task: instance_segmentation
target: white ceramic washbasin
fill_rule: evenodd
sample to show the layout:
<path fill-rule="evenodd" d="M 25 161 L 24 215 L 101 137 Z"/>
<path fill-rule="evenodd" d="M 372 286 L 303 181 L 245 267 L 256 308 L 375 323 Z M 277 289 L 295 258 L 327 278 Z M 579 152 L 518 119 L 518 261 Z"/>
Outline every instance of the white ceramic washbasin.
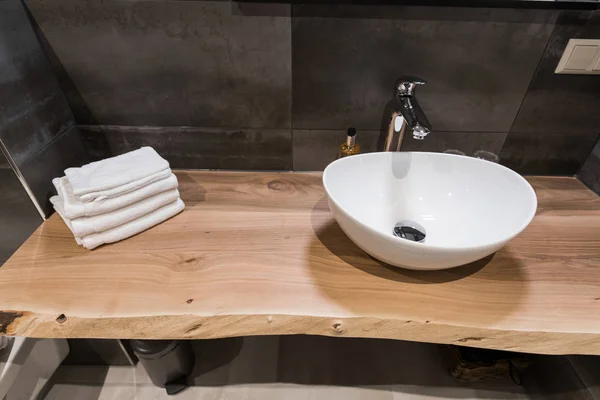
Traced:
<path fill-rule="evenodd" d="M 524 178 L 504 166 L 476 158 L 438 153 L 404 152 L 386 152 L 351 156 L 334 161 L 324 171 L 323 180 L 331 212 L 342 229 L 356 245 L 375 258 L 395 266 L 419 270 L 440 270 L 466 264 L 488 256 L 501 248 L 525 229 L 535 215 L 537 204 L 535 192 Z M 395 227 L 400 225 L 426 231 L 422 243 L 398 237 L 394 233 Z M 411 229 L 402 228 L 410 237 Z"/>

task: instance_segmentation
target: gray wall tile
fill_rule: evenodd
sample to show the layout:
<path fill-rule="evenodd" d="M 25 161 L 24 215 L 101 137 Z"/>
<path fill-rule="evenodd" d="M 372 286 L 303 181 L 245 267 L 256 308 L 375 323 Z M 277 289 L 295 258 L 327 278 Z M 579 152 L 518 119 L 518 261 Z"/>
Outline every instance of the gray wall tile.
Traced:
<path fill-rule="evenodd" d="M 501 157 L 501 162 L 521 173 L 529 174 L 572 175 L 578 172 L 595 143 L 595 139 L 600 130 L 600 77 L 589 75 L 557 75 L 554 71 L 570 38 L 600 38 L 600 11 L 563 11 L 557 21 L 548 44 L 506 141 Z"/>
<path fill-rule="evenodd" d="M 507 135 L 507 133 L 482 132 L 433 132 L 427 136 L 424 140 L 416 140 L 410 137 L 405 138 L 401 150 L 404 151 L 424 151 L 433 152 L 456 151 L 472 156 L 478 151 L 486 151 L 498 157 L 500 153 Z"/>
<path fill-rule="evenodd" d="M 391 99 L 395 80 L 402 74 L 416 75 L 430 82 L 419 90 L 420 101 L 435 131 L 508 132 L 550 35 L 557 12 L 546 10 L 528 10 L 434 7 L 341 6 L 298 5 L 293 7 L 292 36 L 293 92 L 293 128 L 298 129 L 342 129 L 350 125 L 363 129 L 379 129 L 385 104 Z"/>
<path fill-rule="evenodd" d="M 28 0 L 28 5 L 49 45 L 49 51 L 55 53 L 55 67 L 73 84 L 66 89 L 78 123 L 89 124 L 177 126 L 247 127 L 254 128 L 290 128 L 291 98 L 291 56 L 290 19 L 282 5 L 243 7 L 229 1 L 201 1 L 167 2 L 160 1 Z"/>
<path fill-rule="evenodd" d="M 53 64 L 79 122 L 97 127 L 85 127 L 85 144 L 93 158 L 110 156 L 144 145 L 155 145 L 178 168 L 277 169 L 321 170 L 335 157 L 347 126 L 357 126 L 363 151 L 373 151 L 381 146 L 381 129 L 388 117 L 383 111 L 392 97 L 394 80 L 402 74 L 417 74 L 430 82 L 419 90 L 418 97 L 433 126 L 433 134 L 420 143 L 408 137 L 402 150 L 427 151 L 457 150 L 471 155 L 479 149 L 502 155 L 502 162 L 522 173 L 574 174 L 584 160 L 599 123 L 594 96 L 599 78 L 555 76 L 552 72 L 568 36 L 587 37 L 596 36 L 599 12 L 455 7 L 272 4 L 223 1 L 175 1 L 28 0 Z M 575 123 L 556 109 L 564 103 L 574 108 Z"/>
<path fill-rule="evenodd" d="M 207 169 L 244 169 L 267 170 L 288 170 L 292 168 L 292 136 L 290 130 L 253 129 L 233 130 L 187 127 L 133 127 L 111 126 L 80 126 L 86 147 L 95 160 L 124 153 L 145 146 L 151 146 L 162 156 L 170 162 L 172 168 Z"/>
<path fill-rule="evenodd" d="M 12 169 L 5 167 L 0 167 L 0 267 L 36 229 L 43 221 Z M 4 155 L 0 151 L 0 164 L 6 164 Z"/>
<path fill-rule="evenodd" d="M 561 75 L 553 73 L 570 38 L 581 38 L 596 39 L 600 38 L 600 11 L 564 11 L 558 19 L 547 48 L 541 60 L 513 126 L 511 130 L 519 133 L 530 132 L 539 134 L 552 133 L 589 133 L 600 132 L 600 76 L 588 75 Z"/>
<path fill-rule="evenodd" d="M 317 171 L 322 170 L 331 162 L 337 158 L 339 151 L 339 146 L 344 142 L 346 135 L 346 130 L 293 130 L 293 169 L 299 171 Z M 434 132 L 421 141 L 408 136 L 403 139 L 402 151 L 425 151 L 430 152 L 459 151 L 471 156 L 479 150 L 490 152 L 498 157 L 507 134 L 503 133 L 445 132 Z M 372 131 L 358 130 L 356 142 L 361 146 L 361 153 L 381 151 L 384 138 L 379 131 Z"/>
<path fill-rule="evenodd" d="M 0 3 L 0 136 L 13 158 L 19 165 L 45 146 L 58 135 L 74 124 L 70 111 L 40 45 L 23 6 L 19 0 L 5 0 Z"/>
<path fill-rule="evenodd" d="M 293 169 L 297 171 L 322 171 L 325 167 L 339 156 L 339 146 L 346 141 L 346 130 L 293 130 Z M 360 145 L 362 153 L 377 151 L 378 147 L 378 142 L 380 135 L 379 131 L 366 131 L 362 130 L 357 133 L 356 142 Z"/>
<path fill-rule="evenodd" d="M 522 174 L 537 175 L 574 175 L 588 156 L 598 137 L 598 134 L 572 133 L 573 132 L 563 133 L 536 134 L 511 132 L 507 137 L 500 156 L 500 163 Z"/>
<path fill-rule="evenodd" d="M 48 216 L 52 212 L 47 200 L 54 191 L 50 179 L 63 174 L 64 168 L 87 161 L 86 152 L 78 138 L 73 117 L 49 62 L 44 53 L 22 2 L 15 0 L 0 1 L 0 138 L 19 169 L 38 203 Z M 27 196 L 27 202 L 32 203 Z"/>
<path fill-rule="evenodd" d="M 596 145 L 593 151 L 589 156 L 578 173 L 578 178 L 595 192 L 600 195 L 600 139 Z"/>
<path fill-rule="evenodd" d="M 21 172 L 38 202 L 49 216 L 53 211 L 52 206 L 49 201 L 49 198 L 56 193 L 51 181 L 56 177 L 63 176 L 65 168 L 82 166 L 90 161 L 81 139 L 80 133 L 77 127 L 73 126 L 54 140 L 47 146 L 20 167 Z"/>

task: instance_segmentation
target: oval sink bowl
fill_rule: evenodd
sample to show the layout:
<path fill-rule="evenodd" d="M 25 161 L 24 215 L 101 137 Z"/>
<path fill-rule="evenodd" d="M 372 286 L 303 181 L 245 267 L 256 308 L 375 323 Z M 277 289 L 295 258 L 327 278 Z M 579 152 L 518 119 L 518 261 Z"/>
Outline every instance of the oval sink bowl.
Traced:
<path fill-rule="evenodd" d="M 354 243 L 373 257 L 394 266 L 418 270 L 439 270 L 463 265 L 488 256 L 504 246 L 528 226 L 536 212 L 537 200 L 534 190 L 524 178 L 504 166 L 475 158 L 440 153 L 404 152 L 386 152 L 357 155 L 336 160 L 325 169 L 323 179 L 330 209 L 336 221 Z"/>

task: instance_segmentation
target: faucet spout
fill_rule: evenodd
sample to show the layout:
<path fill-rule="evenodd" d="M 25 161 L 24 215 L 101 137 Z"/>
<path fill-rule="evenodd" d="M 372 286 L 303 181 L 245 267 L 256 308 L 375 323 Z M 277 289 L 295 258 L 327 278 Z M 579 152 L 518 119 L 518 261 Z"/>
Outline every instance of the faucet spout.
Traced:
<path fill-rule="evenodd" d="M 423 79 L 411 76 L 404 76 L 399 78 L 396 85 L 395 104 L 388 127 L 388 131 L 384 151 L 392 151 L 394 142 L 396 142 L 396 151 L 400 150 L 407 125 L 412 132 L 413 139 L 422 140 L 431 132 L 431 126 L 415 96 L 416 87 L 426 83 Z M 397 135 L 397 140 L 394 139 Z"/>
<path fill-rule="evenodd" d="M 412 131 L 414 139 L 423 140 L 431 131 L 431 126 L 416 98 L 414 94 L 410 96 L 399 96 L 398 101 L 399 105 L 398 110 Z"/>

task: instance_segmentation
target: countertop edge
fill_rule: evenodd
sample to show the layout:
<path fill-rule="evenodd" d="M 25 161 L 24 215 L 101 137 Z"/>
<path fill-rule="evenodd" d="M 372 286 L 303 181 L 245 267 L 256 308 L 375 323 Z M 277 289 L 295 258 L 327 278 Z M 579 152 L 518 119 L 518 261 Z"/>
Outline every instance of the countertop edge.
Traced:
<path fill-rule="evenodd" d="M 600 336 L 592 333 L 531 331 L 527 332 L 452 325 L 430 321 L 416 321 L 369 317 L 335 317 L 304 315 L 271 315 L 265 314 L 201 316 L 190 314 L 125 317 L 91 318 L 34 314 L 26 312 L 0 312 L 0 333 L 9 336 L 24 336 L 38 338 L 163 339 L 208 339 L 260 335 L 282 335 L 303 334 L 335 337 L 391 339 L 443 344 L 451 344 L 470 347 L 553 355 L 572 354 L 600 355 Z M 6 317 L 13 313 L 11 321 L 7 323 Z"/>

